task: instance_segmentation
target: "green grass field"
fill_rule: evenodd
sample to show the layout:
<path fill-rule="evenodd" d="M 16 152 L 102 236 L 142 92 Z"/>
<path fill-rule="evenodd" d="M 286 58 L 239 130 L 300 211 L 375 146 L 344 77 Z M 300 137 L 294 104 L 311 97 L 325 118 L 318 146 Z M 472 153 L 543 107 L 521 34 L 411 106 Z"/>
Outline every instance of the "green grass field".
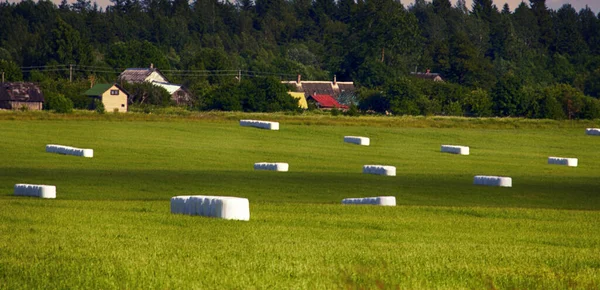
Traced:
<path fill-rule="evenodd" d="M 462 289 L 600 289 L 600 137 L 585 136 L 586 125 L 600 127 L 600 123 L 588 123 L 505 119 L 482 119 L 347 117 L 223 114 L 203 116 L 161 117 L 60 116 L 16 112 L 0 114 L 0 289 L 68 288 L 107 289 L 119 288 L 217 289 L 364 289 Z M 173 195 L 236 195 L 250 199 L 251 221 L 245 222 L 170 214 L 169 200 Z M 49 200 L 12 196 L 15 183 L 51 184 L 57 186 L 57 200 Z M 341 206 L 341 198 L 396 195 L 397 207 Z M 57 144 L 94 149 L 94 159 L 45 153 L 45 144 Z M 473 186 L 473 175 L 497 175 L 513 177 L 513 188 Z M 281 131 L 269 131 L 238 126 L 237 119 L 256 117 L 281 121 Z M 396 165 L 396 178 L 361 174 L 363 164 Z M 289 162 L 290 172 L 254 172 L 253 162 Z M 471 155 L 465 156 L 439 153 L 441 144 L 470 145 Z M 547 165 L 547 156 L 580 158 L 578 168 Z M 370 147 L 342 143 L 344 134 L 371 137 Z"/>

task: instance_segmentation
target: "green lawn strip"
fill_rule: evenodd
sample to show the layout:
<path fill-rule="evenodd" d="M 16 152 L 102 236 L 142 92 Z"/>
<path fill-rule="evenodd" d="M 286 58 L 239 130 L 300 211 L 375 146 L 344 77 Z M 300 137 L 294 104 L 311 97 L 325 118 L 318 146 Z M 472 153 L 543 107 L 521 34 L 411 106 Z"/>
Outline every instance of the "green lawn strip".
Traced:
<path fill-rule="evenodd" d="M 43 285 L 72 288 L 205 288 L 245 288 L 249 286 L 295 288 L 374 288 L 382 285 L 388 288 L 488 288 L 585 288 L 600 283 L 600 237 L 595 230 L 600 217 L 596 211 L 584 211 L 464 207 L 438 207 L 400 206 L 393 208 L 313 204 L 278 203 L 253 203 L 251 222 L 239 222 L 169 214 L 168 201 L 46 201 L 26 198 L 3 200 L 1 236 L 11 236 L 11 240 L 1 239 L 0 273 L 4 273 L 3 286 L 33 288 Z"/>
<path fill-rule="evenodd" d="M 249 288 L 300 288 L 307 289 L 356 288 L 536 288 L 540 289 L 593 288 L 600 284 L 600 235 L 597 230 L 600 204 L 599 154 L 595 150 L 600 139 L 583 134 L 585 127 L 572 127 L 568 121 L 555 123 L 515 120 L 529 124 L 523 129 L 478 127 L 479 119 L 464 128 L 422 128 L 352 125 L 335 121 L 317 126 L 288 124 L 279 132 L 240 127 L 234 119 L 245 114 L 216 115 L 216 120 L 127 120 L 58 120 L 51 114 L 48 120 L 1 120 L 0 145 L 4 157 L 0 169 L 0 288 Z M 171 196 L 193 194 L 248 197 L 251 205 L 251 222 L 239 222 L 169 214 L 169 200 Z M 11 196 L 15 183 L 56 184 L 57 200 L 45 200 Z M 399 207 L 341 206 L 341 198 L 395 195 Z M 44 153 L 46 143 L 94 149 L 94 159 Z M 472 185 L 474 174 L 511 176 L 513 188 L 498 188 Z M 396 178 L 361 174 L 364 164 L 396 165 Z M 251 168 L 254 162 L 289 162 L 290 172 L 256 172 Z M 578 168 L 547 165 L 547 156 L 580 158 Z M 465 156 L 439 153 L 442 144 L 471 146 L 471 155 Z M 358 146 L 341 142 L 344 135 L 370 136 L 372 147 Z"/>

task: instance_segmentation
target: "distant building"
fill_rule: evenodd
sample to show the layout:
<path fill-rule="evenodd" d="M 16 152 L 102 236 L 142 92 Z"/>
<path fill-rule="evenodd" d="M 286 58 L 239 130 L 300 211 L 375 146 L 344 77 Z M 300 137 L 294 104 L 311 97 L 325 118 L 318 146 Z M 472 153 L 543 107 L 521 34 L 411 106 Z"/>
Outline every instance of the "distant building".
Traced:
<path fill-rule="evenodd" d="M 44 96 L 40 89 L 36 84 L 24 82 L 10 82 L 5 83 L 0 83 L 0 109 L 7 109 L 16 110 L 22 108 L 26 108 L 29 110 L 42 110 L 44 101 Z"/>
<path fill-rule="evenodd" d="M 184 86 L 177 84 L 168 83 L 164 82 L 153 81 L 152 84 L 163 88 L 171 95 L 171 99 L 178 105 L 189 105 L 193 103 L 192 94 Z"/>
<path fill-rule="evenodd" d="M 431 73 L 429 69 L 424 73 L 420 72 L 411 72 L 411 75 L 422 79 L 431 80 L 435 82 L 442 82 L 444 81 L 440 75 L 439 73 Z"/>
<path fill-rule="evenodd" d="M 325 95 L 329 95 L 336 98 L 343 93 L 354 93 L 355 91 L 354 82 L 337 82 L 335 75 L 333 81 L 301 81 L 301 75 L 298 76 L 296 81 L 282 81 L 282 83 L 292 85 L 295 92 L 304 92 L 306 97 L 307 96 L 318 94 Z"/>
<path fill-rule="evenodd" d="M 340 99 L 348 100 L 353 98 L 348 96 L 354 96 L 356 90 L 353 82 L 338 82 L 334 75 L 333 81 L 302 81 L 301 76 L 299 74 L 296 81 L 282 81 L 283 84 L 291 85 L 294 92 L 299 93 L 303 93 L 307 101 L 312 100 L 321 109 L 334 108 L 330 106 L 342 106 L 336 108 L 348 107 L 344 104 L 339 104 Z M 333 102 L 330 102 L 330 97 L 334 102 L 338 105 L 333 105 Z M 323 100 L 323 104 L 319 105 L 320 102 L 317 99 Z M 315 100 L 314 96 L 329 96 L 327 97 L 317 97 Z"/>
<path fill-rule="evenodd" d="M 127 102 L 129 95 L 122 87 L 117 84 L 96 84 L 91 88 L 84 93 L 86 95 L 91 98 L 100 100 L 104 104 L 105 111 L 110 112 L 118 111 L 119 112 L 128 112 L 128 106 Z"/>
<path fill-rule="evenodd" d="M 154 69 L 152 64 L 150 68 L 128 68 L 120 74 L 118 78 L 118 82 L 139 83 L 148 82 L 150 83 L 155 82 L 168 83 L 167 79 L 159 70 L 155 68 Z"/>
<path fill-rule="evenodd" d="M 171 99 L 178 105 L 191 105 L 193 101 L 193 97 L 190 91 L 182 85 L 170 83 L 166 77 L 156 68 L 155 69 L 151 63 L 150 68 L 128 68 L 119 75 L 118 80 L 119 83 L 127 82 L 128 83 L 142 83 L 146 82 L 164 88 L 171 95 Z"/>
<path fill-rule="evenodd" d="M 288 92 L 294 99 L 298 100 L 298 107 L 302 109 L 308 109 L 308 106 L 306 98 L 304 93 L 302 92 Z"/>

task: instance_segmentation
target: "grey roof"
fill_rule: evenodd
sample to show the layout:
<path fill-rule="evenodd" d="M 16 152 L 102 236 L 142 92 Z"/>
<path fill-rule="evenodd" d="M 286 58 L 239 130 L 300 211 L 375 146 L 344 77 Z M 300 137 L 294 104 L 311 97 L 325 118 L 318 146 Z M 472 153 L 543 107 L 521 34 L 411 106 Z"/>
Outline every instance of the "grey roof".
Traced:
<path fill-rule="evenodd" d="M 331 83 L 318 83 L 302 82 L 302 88 L 305 93 L 305 94 L 312 95 L 316 94 L 321 95 L 329 95 L 334 96 L 335 94 L 334 90 Z"/>
<path fill-rule="evenodd" d="M 153 72 L 158 72 L 166 81 L 166 78 L 158 69 L 154 68 L 127 68 L 126 70 L 121 73 L 118 77 L 119 81 L 123 81 L 131 83 L 141 83 L 147 80 L 145 79 L 150 76 Z"/>
<path fill-rule="evenodd" d="M 338 83 L 338 86 L 341 94 L 341 92 L 346 92 L 350 93 L 355 91 L 356 90 L 353 83 Z"/>
<path fill-rule="evenodd" d="M 335 85 L 333 82 L 325 81 L 302 81 L 298 84 L 297 82 L 283 82 L 294 86 L 294 90 L 297 92 L 303 92 L 307 95 L 328 95 L 332 96 L 336 98 L 343 92 L 348 93 L 355 93 L 355 88 L 353 82 L 337 82 Z"/>
<path fill-rule="evenodd" d="M 14 82 L 10 83 L 0 83 L 0 101 L 9 101 L 32 102 L 44 102 L 44 98 L 43 94 L 40 89 L 37 85 L 33 83 L 21 82 Z"/>

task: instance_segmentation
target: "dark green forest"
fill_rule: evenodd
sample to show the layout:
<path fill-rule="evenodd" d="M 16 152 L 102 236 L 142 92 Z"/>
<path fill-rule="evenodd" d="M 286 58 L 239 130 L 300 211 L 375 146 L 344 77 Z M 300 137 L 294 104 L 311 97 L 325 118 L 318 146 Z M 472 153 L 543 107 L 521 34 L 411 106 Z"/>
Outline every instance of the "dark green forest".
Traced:
<path fill-rule="evenodd" d="M 160 69 L 171 82 L 185 84 L 196 97 L 192 110 L 213 109 L 255 111 L 290 110 L 290 101 L 281 96 L 280 80 L 294 80 L 299 73 L 303 80 L 325 80 L 354 81 L 358 88 L 356 102 L 362 112 L 392 113 L 399 115 L 508 116 L 561 119 L 600 119 L 600 17 L 588 8 L 577 11 L 568 3 L 556 11 L 548 8 L 544 0 L 532 0 L 517 7 L 496 7 L 491 0 L 475 0 L 470 8 L 461 0 L 454 7 L 449 0 L 418 1 L 406 8 L 399 0 L 240 0 L 236 2 L 212 0 L 113 0 L 105 10 L 86 0 L 68 4 L 65 0 L 58 6 L 47 0 L 36 2 L 29 0 L 18 3 L 0 3 L 0 68 L 6 81 L 32 81 L 40 83 L 47 98 L 67 98 L 77 107 L 87 106 L 83 91 L 93 82 L 113 82 L 124 68 L 153 66 Z M 446 82 L 435 82 L 414 78 L 409 72 L 428 70 L 440 74 Z M 155 105 L 168 106 L 169 102 L 157 95 Z M 263 102 L 255 106 L 249 93 Z"/>

